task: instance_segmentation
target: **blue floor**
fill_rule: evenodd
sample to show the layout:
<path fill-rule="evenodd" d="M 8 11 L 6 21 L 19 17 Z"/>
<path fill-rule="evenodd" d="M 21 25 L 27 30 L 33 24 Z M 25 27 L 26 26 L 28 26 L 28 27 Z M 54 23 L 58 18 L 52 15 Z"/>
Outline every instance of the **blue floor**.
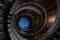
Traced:
<path fill-rule="evenodd" d="M 18 24 L 19 28 L 23 30 L 27 30 L 29 28 L 30 24 L 30 20 L 26 17 L 21 17 L 18 22 Z"/>

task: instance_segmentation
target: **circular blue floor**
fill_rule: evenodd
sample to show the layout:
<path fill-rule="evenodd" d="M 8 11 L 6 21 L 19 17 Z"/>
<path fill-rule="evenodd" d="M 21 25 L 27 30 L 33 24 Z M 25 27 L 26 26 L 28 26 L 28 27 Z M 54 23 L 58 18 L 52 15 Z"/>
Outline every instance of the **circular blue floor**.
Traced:
<path fill-rule="evenodd" d="M 18 22 L 18 25 L 21 30 L 27 30 L 28 29 L 30 25 L 30 21 L 29 18 L 25 17 L 21 17 Z"/>

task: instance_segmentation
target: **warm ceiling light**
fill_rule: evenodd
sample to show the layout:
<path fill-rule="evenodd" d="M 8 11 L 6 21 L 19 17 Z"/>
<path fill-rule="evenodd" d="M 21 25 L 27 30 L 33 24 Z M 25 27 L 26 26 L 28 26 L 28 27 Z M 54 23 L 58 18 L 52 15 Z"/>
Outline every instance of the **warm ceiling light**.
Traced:
<path fill-rule="evenodd" d="M 56 15 L 53 15 L 48 18 L 48 23 L 53 23 L 54 22 L 56 17 L 54 16 Z"/>

